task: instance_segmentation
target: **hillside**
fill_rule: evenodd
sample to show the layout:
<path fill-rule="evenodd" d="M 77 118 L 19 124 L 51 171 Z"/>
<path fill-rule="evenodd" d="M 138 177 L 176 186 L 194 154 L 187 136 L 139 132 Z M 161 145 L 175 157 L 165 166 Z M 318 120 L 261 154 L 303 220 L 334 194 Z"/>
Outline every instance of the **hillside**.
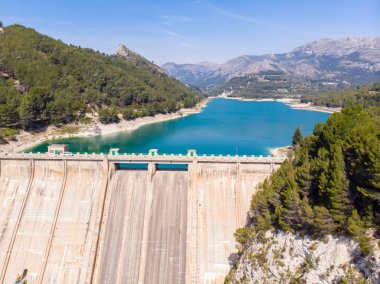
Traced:
<path fill-rule="evenodd" d="M 130 62 L 137 67 L 146 69 L 153 72 L 156 71 L 163 73 L 164 73 L 164 70 L 150 61 L 128 48 L 124 45 L 119 45 L 118 49 L 116 53 L 118 57 Z"/>
<path fill-rule="evenodd" d="M 331 283 L 357 283 L 366 279 L 378 284 L 380 279 L 380 108 L 373 107 L 367 110 L 359 106 L 349 106 L 340 113 L 334 113 L 325 124 L 317 124 L 312 135 L 305 138 L 296 146 L 292 158 L 282 164 L 279 170 L 264 182 L 257 193 L 252 198 L 248 226 L 236 230 L 235 237 L 240 246 L 240 260 L 236 263 L 227 280 L 231 283 L 241 283 L 244 279 L 248 283 L 253 283 L 257 280 L 278 281 L 282 279 L 283 283 L 304 283 L 324 281 Z"/>
<path fill-rule="evenodd" d="M 279 54 L 267 54 L 259 56 L 247 55 L 238 57 L 221 64 L 192 64 L 190 69 L 188 64 L 166 64 L 162 66 L 168 74 L 186 83 L 200 87 L 204 90 L 215 89 L 210 87 L 219 87 L 217 92 L 230 91 L 236 92 L 247 87 L 246 78 L 253 77 L 250 83 L 259 87 L 240 94 L 244 96 L 252 91 L 265 95 L 265 83 L 261 85 L 260 80 L 272 86 L 272 93 L 276 94 L 277 89 L 285 89 L 288 93 L 296 94 L 303 89 L 311 92 L 332 89 L 337 89 L 353 85 L 369 84 L 380 80 L 380 38 L 342 38 L 340 39 L 323 39 L 307 43 L 287 53 Z M 283 75 L 276 81 L 268 82 L 259 74 L 273 72 Z M 245 78 L 241 85 L 229 82 L 232 78 Z M 283 82 L 287 82 L 285 88 L 280 87 Z M 214 82 L 208 85 L 204 82 Z M 217 84 L 214 83 L 217 78 Z"/>
<path fill-rule="evenodd" d="M 221 65 L 208 62 L 202 62 L 198 64 L 178 64 L 170 62 L 162 65 L 162 69 L 169 75 L 173 77 L 186 84 L 197 87 L 201 89 L 206 91 L 222 84 L 227 80 L 221 76 L 214 76 L 213 73 L 217 71 L 220 66 Z"/>
<path fill-rule="evenodd" d="M 301 98 L 301 102 L 306 103 L 312 102 L 314 105 L 332 107 L 345 107 L 351 105 L 361 105 L 366 108 L 375 106 L 380 107 L 380 81 L 370 86 L 364 86 L 351 88 L 347 88 L 342 90 L 338 90 L 320 94 L 304 96 Z"/>
<path fill-rule="evenodd" d="M 132 58 L 139 60 L 130 60 L 121 54 L 111 56 L 86 48 L 69 45 L 41 34 L 32 29 L 17 25 L 5 27 L 0 37 L 0 127 L 16 129 L 20 128 L 30 130 L 47 126 L 51 124 L 58 125 L 89 118 L 85 118 L 86 113 L 93 115 L 97 113 L 101 121 L 105 123 L 116 122 L 121 118 L 117 113 L 122 113 L 126 119 L 163 113 L 169 113 L 184 107 L 194 106 L 200 99 L 200 95 L 177 81 L 160 72 L 160 68 L 133 52 Z"/>

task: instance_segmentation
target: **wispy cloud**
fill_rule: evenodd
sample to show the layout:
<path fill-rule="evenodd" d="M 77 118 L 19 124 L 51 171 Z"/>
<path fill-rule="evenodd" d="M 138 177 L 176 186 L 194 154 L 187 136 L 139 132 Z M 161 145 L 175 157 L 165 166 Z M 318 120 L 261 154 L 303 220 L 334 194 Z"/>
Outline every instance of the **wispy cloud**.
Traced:
<path fill-rule="evenodd" d="M 246 23 L 255 24 L 255 25 L 267 28 L 284 31 L 288 31 L 287 29 L 281 26 L 275 25 L 271 23 L 252 17 L 248 17 L 248 16 L 237 13 L 235 13 L 225 10 L 214 4 L 206 1 L 200 1 L 196 3 L 203 3 L 207 5 L 215 12 L 227 18 L 235 20 Z"/>
<path fill-rule="evenodd" d="M 206 2 L 214 11 L 223 16 L 236 20 L 248 23 L 252 23 L 262 25 L 266 25 L 269 24 L 265 22 L 254 18 L 245 16 L 240 14 L 234 13 L 224 10 L 217 6 L 208 2 Z"/>
<path fill-rule="evenodd" d="M 188 48 L 195 49 L 196 47 L 196 46 L 190 43 L 186 42 L 178 42 L 177 44 L 180 46 Z"/>
<path fill-rule="evenodd" d="M 193 39 L 189 37 L 179 33 L 173 31 L 168 29 L 157 29 L 157 31 L 166 35 L 179 39 L 183 41 L 193 41 Z"/>
<path fill-rule="evenodd" d="M 175 43 L 179 46 L 193 49 L 197 47 L 193 44 L 194 40 L 194 39 L 191 38 L 173 31 L 166 29 L 158 29 L 157 31 L 164 34 L 174 38 L 178 41 Z"/>
<path fill-rule="evenodd" d="M 175 15 L 164 15 L 160 17 L 165 20 L 165 21 L 178 23 L 182 23 L 191 22 L 192 20 L 193 19 L 187 16 Z"/>

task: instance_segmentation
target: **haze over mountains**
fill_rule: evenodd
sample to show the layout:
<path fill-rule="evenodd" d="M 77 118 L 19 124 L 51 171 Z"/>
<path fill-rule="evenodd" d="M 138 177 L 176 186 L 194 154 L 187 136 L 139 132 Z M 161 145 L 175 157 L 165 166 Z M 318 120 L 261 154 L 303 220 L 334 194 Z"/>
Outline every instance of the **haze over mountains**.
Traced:
<path fill-rule="evenodd" d="M 267 54 L 259 56 L 247 55 L 238 57 L 221 64 L 216 64 L 208 62 L 204 62 L 197 64 L 183 64 L 167 63 L 162 66 L 166 73 L 187 84 L 206 90 L 214 89 L 234 78 L 256 75 L 276 75 L 283 82 L 292 82 L 289 86 L 289 92 L 293 91 L 295 85 L 300 84 L 317 86 L 333 88 L 346 87 L 350 85 L 356 85 L 372 83 L 380 79 L 380 37 L 374 38 L 357 38 L 323 39 L 307 43 L 287 53 L 281 54 Z M 260 81 L 260 78 L 254 76 L 256 81 Z M 287 85 L 280 89 L 287 89 Z"/>

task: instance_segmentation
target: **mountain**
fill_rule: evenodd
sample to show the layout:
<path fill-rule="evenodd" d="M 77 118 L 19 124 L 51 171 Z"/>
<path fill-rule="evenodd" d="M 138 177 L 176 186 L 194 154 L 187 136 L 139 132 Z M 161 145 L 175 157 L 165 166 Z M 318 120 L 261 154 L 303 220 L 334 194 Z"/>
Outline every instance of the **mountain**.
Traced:
<path fill-rule="evenodd" d="M 304 88 L 311 84 L 312 88 L 321 88 L 332 89 L 361 84 L 373 83 L 380 79 L 380 38 L 342 38 L 340 39 L 323 39 L 311 42 L 299 47 L 288 53 L 280 54 L 267 54 L 259 56 L 253 56 L 249 55 L 237 57 L 222 64 L 165 64 L 161 67 L 170 75 L 185 83 L 199 87 L 204 90 L 210 89 L 211 85 L 207 82 L 218 82 L 212 84 L 220 86 L 219 92 L 235 90 L 222 85 L 235 77 L 253 77 L 257 80 L 266 80 L 258 75 L 271 73 L 282 74 L 280 80 L 291 83 L 288 92 L 296 92 L 300 89 L 291 89 L 296 84 L 302 83 Z M 240 90 L 246 86 L 234 86 Z"/>
<path fill-rule="evenodd" d="M 126 47 L 126 46 L 121 44 L 118 48 L 116 55 L 120 58 L 132 63 L 135 66 L 147 69 L 151 71 L 157 71 L 163 73 L 165 73 L 163 69 L 152 62 L 148 60 L 139 54 Z"/>
<path fill-rule="evenodd" d="M 55 40 L 32 29 L 19 25 L 5 26 L 0 34 L 0 128 L 20 128 L 28 130 L 47 126 L 53 124 L 58 125 L 93 117 L 99 116 L 100 121 L 107 123 L 119 121 L 121 112 L 126 119 L 176 111 L 180 108 L 194 106 L 200 99 L 200 95 L 190 88 L 161 72 L 160 68 L 136 53 L 123 46 L 119 47 L 118 55 L 107 55 L 91 49 L 68 45 L 59 40 Z"/>
<path fill-rule="evenodd" d="M 212 74 L 220 68 L 220 65 L 208 62 L 202 62 L 198 64 L 185 64 L 167 63 L 162 66 L 163 70 L 169 75 L 177 79 L 182 82 L 202 89 L 206 89 L 224 83 L 225 79 L 221 76 L 216 76 Z"/>

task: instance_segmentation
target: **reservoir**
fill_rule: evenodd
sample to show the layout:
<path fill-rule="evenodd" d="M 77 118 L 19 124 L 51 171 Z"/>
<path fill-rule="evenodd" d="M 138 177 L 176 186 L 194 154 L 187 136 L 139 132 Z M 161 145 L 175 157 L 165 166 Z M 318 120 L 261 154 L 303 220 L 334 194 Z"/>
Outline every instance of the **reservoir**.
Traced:
<path fill-rule="evenodd" d="M 159 153 L 185 154 L 188 149 L 196 149 L 198 154 L 249 155 L 269 155 L 272 148 L 290 145 L 293 134 L 298 125 L 304 136 L 311 134 L 315 124 L 326 121 L 330 114 L 321 112 L 293 109 L 287 105 L 279 102 L 257 101 L 241 101 L 217 98 L 210 101 L 202 112 L 177 119 L 145 125 L 133 131 L 127 131 L 114 134 L 96 136 L 85 138 L 81 137 L 47 141 L 32 149 L 33 152 L 46 152 L 48 144 L 55 143 L 63 143 L 68 144 L 71 152 L 108 153 L 110 148 L 120 148 L 120 153 L 147 153 L 149 149 L 158 149 Z"/>

